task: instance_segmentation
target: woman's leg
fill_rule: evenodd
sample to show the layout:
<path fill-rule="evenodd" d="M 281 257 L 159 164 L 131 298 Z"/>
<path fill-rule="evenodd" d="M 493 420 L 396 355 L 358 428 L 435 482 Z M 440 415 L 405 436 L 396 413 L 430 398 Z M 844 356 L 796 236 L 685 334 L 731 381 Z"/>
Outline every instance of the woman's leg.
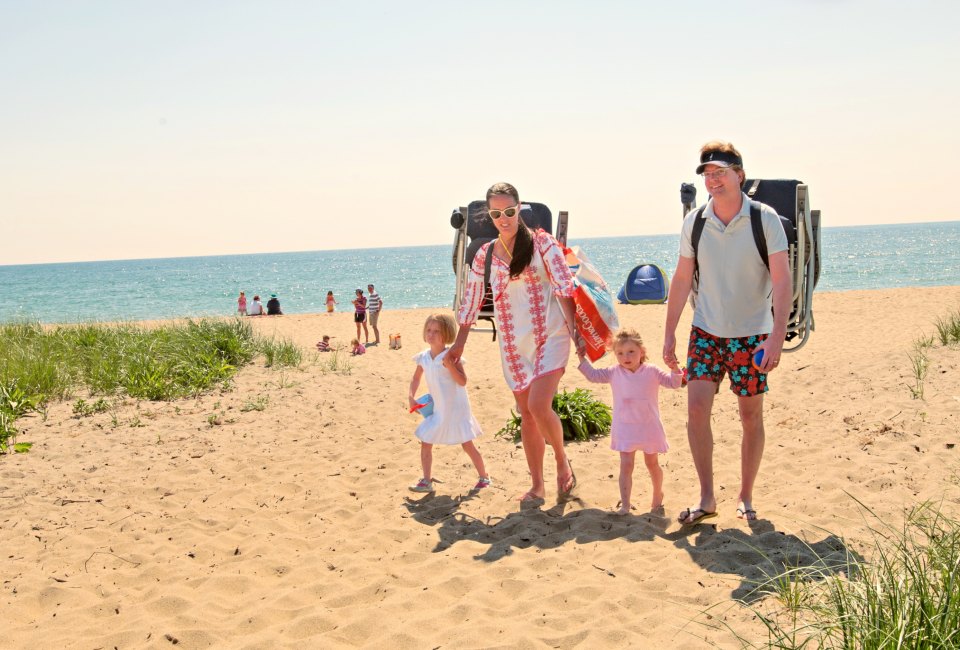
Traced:
<path fill-rule="evenodd" d="M 651 454 L 644 453 L 644 460 L 652 481 L 652 488 L 651 511 L 661 507 L 663 502 L 663 472 L 658 462 L 658 454 L 655 453 Z"/>
<path fill-rule="evenodd" d="M 545 489 L 543 473 L 543 462 L 545 447 L 545 441 L 539 430 L 536 422 L 528 407 L 529 390 L 520 393 L 515 393 L 516 404 L 521 418 L 521 439 L 524 452 L 531 478 L 532 484 L 530 489 L 520 497 L 521 502 L 532 498 L 545 498 Z"/>
<path fill-rule="evenodd" d="M 523 419 L 524 424 L 530 419 L 535 423 L 535 430 L 539 435 L 528 438 L 539 438 L 539 444 L 531 450 L 539 453 L 536 465 L 531 463 L 531 454 L 526 451 L 528 436 L 523 435 L 523 425 L 521 432 L 530 471 L 536 481 L 535 469 L 539 470 L 540 481 L 542 486 L 543 479 L 542 472 L 545 443 L 550 445 L 554 452 L 557 470 L 558 492 L 563 493 L 569 492 L 573 485 L 573 473 L 564 450 L 562 424 L 552 405 L 563 372 L 553 372 L 533 380 L 526 391 L 526 409 L 530 417 Z"/>
<path fill-rule="evenodd" d="M 632 477 L 635 463 L 635 451 L 629 452 L 620 452 L 620 471 L 619 478 L 620 500 L 620 507 L 616 514 L 625 515 L 629 513 L 631 509 Z"/>
<path fill-rule="evenodd" d="M 359 321 L 355 321 L 356 327 L 356 337 L 358 341 L 360 340 L 361 326 L 360 322 Z"/>
<path fill-rule="evenodd" d="M 462 447 L 470 458 L 474 465 L 480 478 L 488 478 L 482 457 L 479 451 L 474 444 L 473 441 L 469 441 L 462 444 Z"/>
<path fill-rule="evenodd" d="M 365 318 L 362 323 L 364 334 L 365 340 L 365 344 L 369 344 L 369 335 L 368 326 Z M 358 339 L 359 337 L 359 327 L 358 329 Z"/>

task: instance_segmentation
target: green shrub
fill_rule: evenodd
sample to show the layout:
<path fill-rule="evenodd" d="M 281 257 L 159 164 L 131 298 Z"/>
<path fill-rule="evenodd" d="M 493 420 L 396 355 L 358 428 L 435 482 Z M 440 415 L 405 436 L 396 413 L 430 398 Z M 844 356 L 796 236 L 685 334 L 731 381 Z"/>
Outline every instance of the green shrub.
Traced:
<path fill-rule="evenodd" d="M 301 348 L 291 341 L 284 339 L 261 340 L 259 347 L 261 352 L 265 358 L 266 367 L 299 367 L 302 362 L 302 352 Z"/>
<path fill-rule="evenodd" d="M 559 415 L 562 424 L 564 439 L 584 441 L 593 436 L 600 436 L 609 434 L 612 421 L 611 416 L 611 408 L 603 402 L 594 398 L 591 391 L 578 388 L 571 392 L 563 391 L 554 396 L 552 408 Z M 520 440 L 520 429 L 522 418 L 511 409 L 511 417 L 503 428 L 496 433 L 496 437 L 507 437 L 515 441 Z"/>

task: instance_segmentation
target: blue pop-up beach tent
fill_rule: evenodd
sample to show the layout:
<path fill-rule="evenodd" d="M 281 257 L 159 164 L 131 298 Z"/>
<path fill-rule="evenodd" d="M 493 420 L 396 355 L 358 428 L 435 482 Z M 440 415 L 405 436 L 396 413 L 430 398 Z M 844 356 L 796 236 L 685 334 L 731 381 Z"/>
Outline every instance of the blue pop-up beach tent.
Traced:
<path fill-rule="evenodd" d="M 669 283 L 666 275 L 662 269 L 654 264 L 642 264 L 633 268 L 628 275 L 626 280 L 618 292 L 618 301 L 623 304 L 661 304 L 667 301 Z"/>

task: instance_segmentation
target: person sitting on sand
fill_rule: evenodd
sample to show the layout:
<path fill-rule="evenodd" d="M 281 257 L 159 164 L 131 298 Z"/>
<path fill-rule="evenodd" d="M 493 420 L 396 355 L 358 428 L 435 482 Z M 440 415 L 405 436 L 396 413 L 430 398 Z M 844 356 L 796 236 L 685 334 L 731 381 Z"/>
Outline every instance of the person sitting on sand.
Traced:
<path fill-rule="evenodd" d="M 332 349 L 329 341 L 331 337 L 328 335 L 324 335 L 321 340 L 316 345 L 317 350 L 321 352 L 328 352 Z"/>
<path fill-rule="evenodd" d="M 678 521 L 687 527 L 718 515 L 714 489 L 712 411 L 715 395 L 725 374 L 729 373 L 731 390 L 736 396 L 743 435 L 741 445 L 741 480 L 737 517 L 753 522 L 758 517 L 751 500 L 764 449 L 763 396 L 768 390 L 768 374 L 778 367 L 792 301 L 786 234 L 774 209 L 757 202 L 770 266 L 759 257 L 752 229 L 752 201 L 742 191 L 745 175 L 741 154 L 730 143 L 714 141 L 702 146 L 697 174 L 701 174 L 711 198 L 702 210 L 690 211 L 681 227 L 679 260 L 669 290 L 662 359 L 670 368 L 676 364 L 676 328 L 693 285 L 696 270 L 699 280 L 687 352 L 688 394 L 688 441 L 700 485 L 699 501 L 678 514 Z M 695 252 L 692 241 L 693 228 L 700 218 L 703 229 Z M 754 367 L 750 359 L 758 349 L 764 352 L 760 367 Z"/>
<path fill-rule="evenodd" d="M 249 316 L 260 316 L 264 314 L 264 310 L 259 295 L 255 295 L 252 304 L 249 306 L 248 313 Z"/>
<path fill-rule="evenodd" d="M 366 350 L 363 344 L 361 344 L 357 338 L 351 340 L 351 349 L 350 354 L 354 356 L 365 354 Z"/>
<path fill-rule="evenodd" d="M 434 491 L 432 472 L 432 447 L 436 444 L 452 445 L 460 444 L 475 466 L 479 478 L 473 489 L 478 490 L 488 487 L 491 483 L 480 453 L 472 441 L 482 433 L 479 423 L 472 414 L 468 395 L 464 387 L 467 381 L 461 359 L 455 362 L 448 357 L 448 345 L 455 340 L 456 324 L 452 316 L 445 314 L 433 314 L 426 319 L 423 332 L 423 340 L 430 346 L 414 357 L 417 366 L 410 384 L 408 398 L 411 411 L 419 406 L 415 395 L 424 374 L 431 391 L 433 412 L 423 420 L 414 433 L 421 442 L 421 452 L 422 478 L 408 489 L 415 492 L 429 493 Z"/>
<path fill-rule="evenodd" d="M 266 310 L 267 315 L 282 315 L 283 313 L 281 309 L 279 300 L 276 294 L 271 294 L 271 298 L 267 302 Z"/>
<path fill-rule="evenodd" d="M 651 511 L 661 508 L 663 501 L 663 472 L 658 462 L 658 455 L 669 451 L 665 431 L 660 418 L 657 396 L 659 386 L 677 389 L 682 385 L 683 374 L 678 365 L 674 364 L 672 373 L 668 373 L 647 362 L 647 354 L 639 333 L 631 329 L 623 329 L 616 334 L 612 348 L 619 365 L 605 369 L 594 369 L 582 353 L 578 354 L 580 361 L 578 369 L 592 383 L 610 383 L 614 401 L 611 434 L 611 449 L 620 452 L 620 469 L 619 478 L 620 500 L 618 515 L 630 514 L 631 505 L 632 477 L 637 449 L 641 451 L 652 481 Z"/>

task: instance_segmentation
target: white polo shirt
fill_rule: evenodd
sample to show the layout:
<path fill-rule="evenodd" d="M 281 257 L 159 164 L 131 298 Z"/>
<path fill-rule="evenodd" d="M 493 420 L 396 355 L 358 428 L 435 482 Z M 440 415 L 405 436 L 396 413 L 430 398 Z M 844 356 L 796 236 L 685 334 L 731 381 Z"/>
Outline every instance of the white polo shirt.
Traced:
<path fill-rule="evenodd" d="M 708 202 L 702 216 L 707 219 L 698 245 L 699 287 L 692 324 L 715 336 L 726 338 L 736 338 L 769 333 L 773 328 L 772 305 L 772 284 L 769 272 L 758 253 L 753 237 L 750 219 L 750 199 L 743 194 L 743 200 L 740 212 L 726 226 L 717 218 L 713 210 L 713 198 Z M 767 244 L 768 256 L 787 250 L 788 242 L 777 213 L 770 207 L 760 202 L 762 224 Z M 680 240 L 680 256 L 694 258 L 691 235 L 698 209 L 693 209 L 684 220 Z"/>

